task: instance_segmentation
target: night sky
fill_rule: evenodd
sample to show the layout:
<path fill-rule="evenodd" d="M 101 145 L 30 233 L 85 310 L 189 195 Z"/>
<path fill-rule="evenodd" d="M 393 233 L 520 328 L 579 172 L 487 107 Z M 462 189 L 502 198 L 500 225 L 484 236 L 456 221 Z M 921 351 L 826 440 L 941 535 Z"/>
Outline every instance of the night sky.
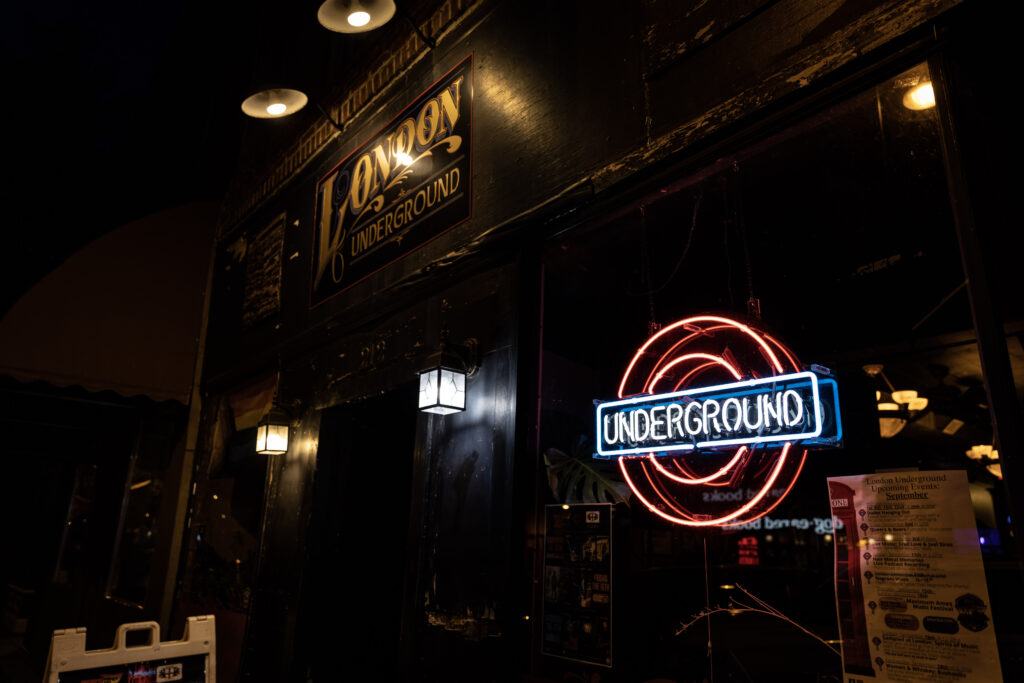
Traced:
<path fill-rule="evenodd" d="M 244 119 L 238 104 L 259 83 L 286 80 L 322 98 L 356 68 L 353 52 L 384 36 L 341 36 L 322 29 L 316 22 L 317 0 L 238 2 L 139 3 L 119 0 L 95 4 L 57 0 L 45 3 L 9 3 L 0 30 L 5 91 L 3 113 L 5 135 L 2 192 L 5 253 L 0 315 L 44 275 L 92 240 L 126 223 L 164 209 L 196 201 L 220 199 L 233 174 L 257 155 L 262 163 L 316 113 L 302 112 L 290 121 L 255 122 Z"/>

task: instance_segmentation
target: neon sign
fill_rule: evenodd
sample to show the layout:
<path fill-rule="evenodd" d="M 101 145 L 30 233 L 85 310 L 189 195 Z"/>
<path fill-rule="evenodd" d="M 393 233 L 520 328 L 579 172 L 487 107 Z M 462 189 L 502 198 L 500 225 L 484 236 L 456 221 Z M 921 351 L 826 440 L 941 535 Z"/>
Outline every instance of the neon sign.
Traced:
<path fill-rule="evenodd" d="M 762 330 L 729 317 L 704 315 L 687 318 L 661 329 L 636 352 L 619 384 L 618 399 L 596 405 L 597 458 L 616 458 L 624 479 L 638 499 L 655 514 L 674 523 L 691 526 L 731 526 L 748 524 L 774 510 L 791 490 L 806 460 L 807 447 L 834 446 L 842 439 L 836 382 L 828 376 L 805 370 L 791 350 Z M 746 496 L 707 495 L 742 490 Z M 708 499 L 726 504 L 708 505 Z"/>
<path fill-rule="evenodd" d="M 822 432 L 818 380 L 814 373 L 804 372 L 605 403 L 598 406 L 598 455 L 609 457 L 667 452 L 818 437 Z"/>

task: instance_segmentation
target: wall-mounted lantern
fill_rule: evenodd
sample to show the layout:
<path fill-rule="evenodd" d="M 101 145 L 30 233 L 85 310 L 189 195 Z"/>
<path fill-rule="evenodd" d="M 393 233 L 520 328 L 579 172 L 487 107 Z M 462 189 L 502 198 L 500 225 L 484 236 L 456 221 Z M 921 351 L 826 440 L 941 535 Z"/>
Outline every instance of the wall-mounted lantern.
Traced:
<path fill-rule="evenodd" d="M 275 404 L 271 410 L 260 420 L 257 429 L 256 453 L 263 455 L 280 455 L 286 453 L 288 449 L 289 433 L 291 422 L 290 415 L 280 407 Z"/>
<path fill-rule="evenodd" d="M 466 407 L 466 385 L 467 377 L 476 371 L 476 340 L 470 339 L 463 345 L 454 345 L 443 343 L 441 350 L 430 357 L 426 368 L 419 373 L 419 389 L 418 408 L 423 412 L 445 415 L 463 411 Z"/>

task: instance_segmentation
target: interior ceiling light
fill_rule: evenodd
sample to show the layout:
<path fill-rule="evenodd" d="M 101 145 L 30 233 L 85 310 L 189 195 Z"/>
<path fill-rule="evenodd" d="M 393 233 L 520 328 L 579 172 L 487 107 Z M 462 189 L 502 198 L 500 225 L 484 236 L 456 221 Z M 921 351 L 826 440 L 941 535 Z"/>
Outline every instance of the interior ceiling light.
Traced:
<path fill-rule="evenodd" d="M 279 118 L 291 115 L 300 110 L 308 103 L 308 98 L 302 91 L 285 88 L 269 88 L 252 94 L 242 102 L 241 109 L 247 115 L 254 118 L 265 119 Z"/>
<path fill-rule="evenodd" d="M 920 84 L 910 89 L 904 94 L 903 101 L 903 105 L 910 110 L 918 111 L 928 109 L 935 106 L 935 97 L 931 81 Z"/>
<path fill-rule="evenodd" d="M 369 31 L 378 28 L 388 22 L 395 15 L 396 7 L 394 0 L 328 0 L 320 6 L 318 13 L 318 20 L 321 25 L 332 31 L 342 33 L 356 33 Z"/>
<path fill-rule="evenodd" d="M 356 11 L 348 15 L 347 20 L 350 25 L 354 27 L 361 27 L 366 25 L 370 21 L 370 17 L 369 13 L 362 11 Z"/>
<path fill-rule="evenodd" d="M 907 404 L 918 397 L 918 393 L 913 390 L 899 390 L 892 392 L 892 398 L 896 403 L 903 404 Z"/>
<path fill-rule="evenodd" d="M 998 450 L 987 444 L 974 445 L 968 450 L 966 451 L 966 455 L 973 460 L 981 460 L 986 458 L 990 460 L 998 460 Z"/>
<path fill-rule="evenodd" d="M 928 405 L 928 399 L 923 397 L 916 397 L 908 402 L 907 405 L 908 409 L 912 411 L 920 411 L 925 409 Z"/>

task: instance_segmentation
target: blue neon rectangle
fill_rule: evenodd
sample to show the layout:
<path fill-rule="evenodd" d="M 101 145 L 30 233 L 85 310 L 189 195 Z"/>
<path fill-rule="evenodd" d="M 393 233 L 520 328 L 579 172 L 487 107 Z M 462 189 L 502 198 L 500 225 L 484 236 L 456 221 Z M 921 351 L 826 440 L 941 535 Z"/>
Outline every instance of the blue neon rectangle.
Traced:
<path fill-rule="evenodd" d="M 605 457 L 638 456 L 736 445 L 791 441 L 817 438 L 822 434 L 821 401 L 819 390 L 819 379 L 815 373 L 807 371 L 699 388 L 664 394 L 638 396 L 599 404 L 596 411 L 596 440 L 598 447 L 595 457 Z M 807 385 L 811 387 L 814 412 L 814 428 L 808 431 L 761 436 L 744 437 L 732 439 L 715 439 L 693 442 L 665 442 L 650 446 L 606 448 L 603 439 L 602 418 L 605 413 L 620 407 L 642 404 L 658 405 L 675 402 L 680 398 L 703 396 L 707 398 L 721 399 L 757 393 L 756 388 L 764 385 L 783 384 L 791 388 L 795 381 L 800 388 Z"/>

